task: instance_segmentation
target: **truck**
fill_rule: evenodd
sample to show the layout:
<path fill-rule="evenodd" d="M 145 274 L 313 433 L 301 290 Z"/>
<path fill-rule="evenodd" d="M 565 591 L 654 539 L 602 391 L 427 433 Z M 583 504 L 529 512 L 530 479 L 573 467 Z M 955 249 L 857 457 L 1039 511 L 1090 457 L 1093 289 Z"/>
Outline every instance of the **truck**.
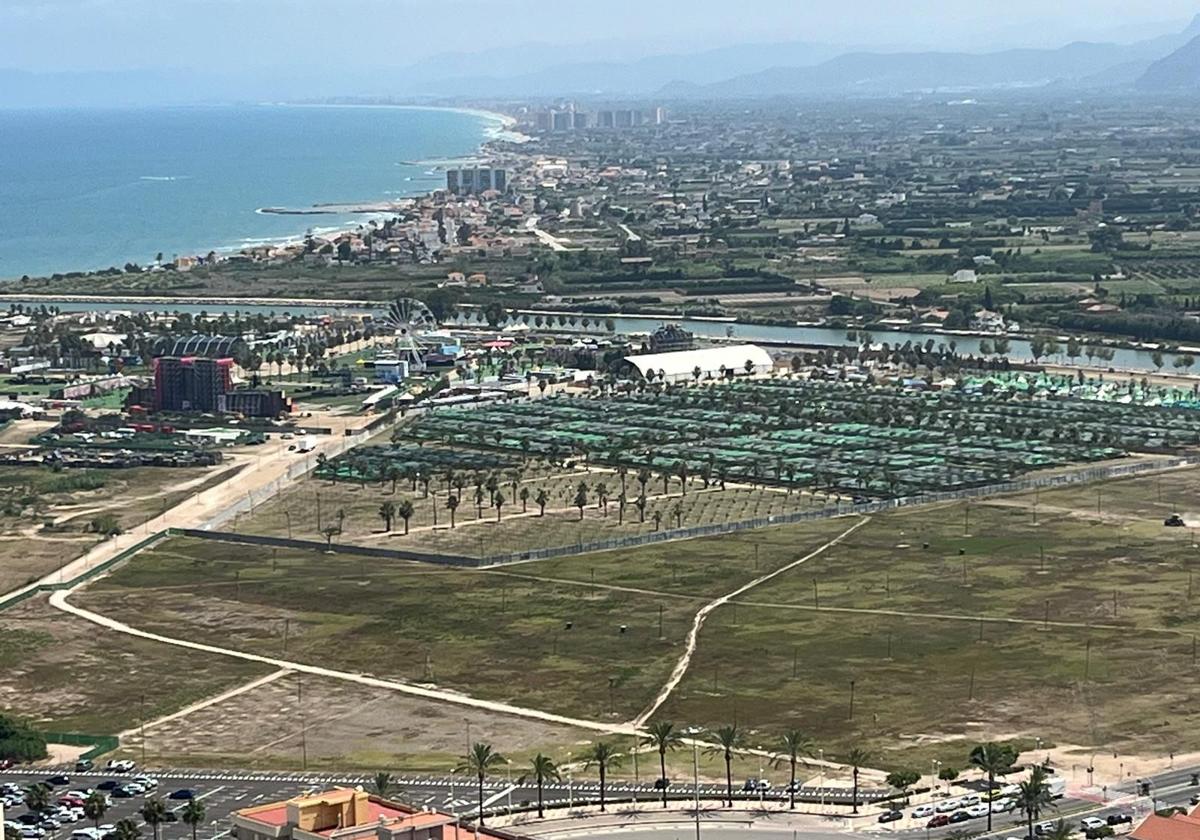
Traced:
<path fill-rule="evenodd" d="M 1047 781 L 1047 787 L 1051 797 L 1055 799 L 1063 798 L 1066 793 L 1066 782 L 1065 778 L 1051 776 Z"/>
<path fill-rule="evenodd" d="M 312 451 L 316 445 L 314 440 L 311 436 L 306 434 L 301 437 L 297 440 L 296 448 L 298 452 L 304 453 Z"/>

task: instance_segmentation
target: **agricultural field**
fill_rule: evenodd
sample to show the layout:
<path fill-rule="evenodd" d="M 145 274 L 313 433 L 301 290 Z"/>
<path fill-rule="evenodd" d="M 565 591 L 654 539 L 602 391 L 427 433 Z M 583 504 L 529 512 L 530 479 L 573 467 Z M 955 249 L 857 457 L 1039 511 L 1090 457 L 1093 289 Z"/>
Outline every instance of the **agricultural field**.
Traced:
<path fill-rule="evenodd" d="M 1186 468 L 1130 479 L 905 509 L 868 518 L 846 517 L 625 550 L 475 570 L 280 549 L 231 552 L 223 543 L 175 538 L 148 550 L 73 597 L 74 602 L 141 628 L 303 661 L 460 690 L 472 695 L 595 720 L 627 721 L 647 707 L 680 655 L 691 619 L 705 603 L 759 581 L 710 614 L 682 683 L 667 699 L 657 716 L 709 728 L 736 720 L 762 743 L 789 726 L 801 726 L 831 755 L 859 744 L 873 750 L 883 766 L 915 765 L 933 758 L 962 763 L 963 740 L 1001 737 L 1161 753 L 1200 748 L 1200 688 L 1178 676 L 1196 667 L 1194 638 L 1200 627 L 1200 552 L 1188 527 L 1164 528 L 1163 520 L 1176 512 L 1189 524 L 1200 524 L 1200 469 Z M 441 760 L 434 746 L 411 761 L 417 767 Z M 844 541 L 789 567 L 839 534 Z M 273 747 L 263 751 L 263 765 L 279 759 Z"/>

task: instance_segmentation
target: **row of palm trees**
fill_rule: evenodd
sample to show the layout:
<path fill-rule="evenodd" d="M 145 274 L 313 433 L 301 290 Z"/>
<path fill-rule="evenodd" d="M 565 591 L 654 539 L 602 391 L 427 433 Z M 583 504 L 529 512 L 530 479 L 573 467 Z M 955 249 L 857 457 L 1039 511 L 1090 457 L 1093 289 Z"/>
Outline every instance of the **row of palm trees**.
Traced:
<path fill-rule="evenodd" d="M 1047 808 L 1054 806 L 1046 768 L 1034 765 L 1027 779 L 1021 782 L 1015 795 L 1018 810 L 1027 818 L 1028 836 L 1033 837 L 1033 824 Z M 666 762 L 667 754 L 684 745 L 684 732 L 671 721 L 657 721 L 650 724 L 635 749 L 647 746 L 659 755 L 661 800 L 664 809 L 668 804 Z M 787 763 L 790 772 L 789 809 L 796 806 L 797 766 L 805 758 L 814 755 L 813 741 L 806 733 L 792 728 L 777 740 L 777 750 L 770 762 L 774 768 Z M 487 743 L 475 742 L 454 770 L 474 776 L 478 786 L 478 822 L 483 825 L 484 782 L 489 774 L 510 762 Z M 974 747 L 969 756 L 969 762 L 987 776 L 989 790 L 995 789 L 997 776 L 1010 772 L 1020 755 L 1009 743 L 987 742 Z M 733 806 L 732 762 L 735 755 L 746 750 L 745 733 L 736 725 L 726 725 L 712 731 L 714 742 L 703 747 L 704 755 L 721 757 L 725 765 L 726 795 L 724 801 L 729 808 Z M 607 773 L 623 764 L 625 757 L 613 743 L 601 740 L 593 744 L 582 756 L 585 770 L 596 768 L 599 776 L 599 805 L 602 812 L 606 810 Z M 544 785 L 562 782 L 562 771 L 553 759 L 539 752 L 530 761 L 518 784 L 535 783 L 537 790 L 537 815 L 544 818 Z M 859 780 L 861 768 L 869 765 L 872 757 L 867 750 L 855 747 L 846 754 L 845 763 L 851 768 L 852 788 L 851 801 L 852 813 L 859 813 Z M 889 782 L 903 792 L 919 778 L 919 773 L 897 772 L 889 775 Z M 390 774 L 378 774 L 375 792 L 385 796 L 392 783 Z M 992 814 L 988 813 L 987 831 L 992 831 Z"/>
<path fill-rule="evenodd" d="M 167 819 L 167 805 L 159 796 L 149 796 L 138 811 L 146 825 L 150 826 L 155 840 L 159 840 L 161 826 Z M 110 806 L 109 798 L 101 791 L 93 791 L 84 801 L 82 808 L 85 818 L 90 819 L 97 830 Z M 24 793 L 24 803 L 29 810 L 38 813 L 48 810 L 51 805 L 52 790 L 42 782 L 27 787 Z M 188 800 L 179 815 L 180 820 L 190 827 L 192 840 L 196 840 L 198 827 L 205 820 L 206 812 L 203 803 L 193 798 Z M 138 840 L 141 836 L 140 827 L 132 818 L 124 818 L 114 825 L 115 840 Z M 7 827 L 4 840 L 11 840 Z"/>

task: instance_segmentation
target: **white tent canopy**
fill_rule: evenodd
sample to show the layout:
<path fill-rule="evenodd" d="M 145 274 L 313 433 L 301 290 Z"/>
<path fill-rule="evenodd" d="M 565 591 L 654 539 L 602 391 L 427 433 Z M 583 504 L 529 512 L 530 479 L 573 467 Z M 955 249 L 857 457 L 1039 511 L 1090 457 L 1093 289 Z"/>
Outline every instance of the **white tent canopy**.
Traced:
<path fill-rule="evenodd" d="M 773 361 L 768 352 L 757 345 L 742 344 L 684 351 L 628 356 L 624 358 L 645 378 L 651 376 L 657 380 L 670 382 L 694 380 L 696 368 L 700 370 L 701 379 L 720 376 L 723 369 L 739 375 L 745 375 L 747 361 L 751 362 L 753 375 L 767 373 L 773 368 Z"/>

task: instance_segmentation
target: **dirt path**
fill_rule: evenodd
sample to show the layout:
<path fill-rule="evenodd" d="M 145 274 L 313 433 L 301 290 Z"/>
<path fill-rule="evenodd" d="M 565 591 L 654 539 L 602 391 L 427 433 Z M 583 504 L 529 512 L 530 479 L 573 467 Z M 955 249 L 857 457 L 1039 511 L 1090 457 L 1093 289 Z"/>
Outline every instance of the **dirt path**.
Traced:
<path fill-rule="evenodd" d="M 251 691 L 292 673 L 289 669 L 281 669 L 256 679 L 219 694 L 194 703 L 182 709 L 136 727 L 118 733 L 118 738 L 122 740 L 130 736 L 139 735 L 143 731 L 162 725 L 187 716 L 210 706 L 216 705 L 246 692 Z"/>
<path fill-rule="evenodd" d="M 278 669 L 292 671 L 394 691 L 432 700 L 452 703 L 502 714 L 539 720 L 549 723 L 570 726 L 597 732 L 633 735 L 637 729 L 631 724 L 615 724 L 579 719 L 503 703 L 483 700 L 456 692 L 410 684 L 259 655 L 144 631 L 70 603 L 68 597 L 74 590 L 59 590 L 52 593 L 49 603 L 52 607 L 112 631 L 162 644 L 264 664 Z"/>
<path fill-rule="evenodd" d="M 870 517 L 864 517 L 842 533 L 805 555 L 771 572 L 761 576 L 728 593 L 709 602 L 697 612 L 686 640 L 686 646 L 670 677 L 654 700 L 631 724 L 640 729 L 665 702 L 678 686 L 686 672 L 697 647 L 699 634 L 709 614 L 738 596 L 764 583 L 803 564 L 841 542 L 859 528 L 871 521 Z"/>

